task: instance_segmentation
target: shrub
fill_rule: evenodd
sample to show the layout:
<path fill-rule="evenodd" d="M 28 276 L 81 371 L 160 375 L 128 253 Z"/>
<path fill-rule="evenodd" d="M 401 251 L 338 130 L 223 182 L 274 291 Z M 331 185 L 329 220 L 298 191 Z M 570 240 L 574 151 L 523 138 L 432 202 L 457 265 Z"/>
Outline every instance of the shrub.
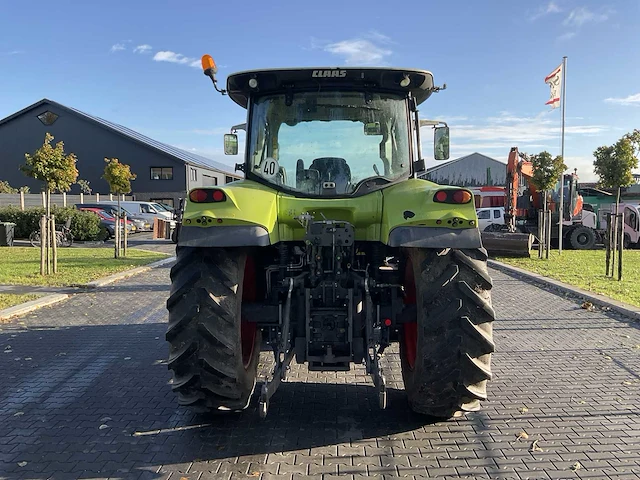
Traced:
<path fill-rule="evenodd" d="M 39 228 L 40 217 L 44 214 L 45 211 L 43 207 L 30 208 L 22 212 L 19 207 L 13 206 L 0 208 L 0 221 L 5 222 L 11 222 L 16 224 L 15 231 L 15 238 L 28 238 L 31 232 Z"/>
<path fill-rule="evenodd" d="M 55 215 L 56 224 L 65 224 L 68 219 L 71 218 L 71 224 L 70 226 L 74 240 L 83 241 L 103 239 L 101 233 L 100 220 L 98 216 L 90 212 L 79 211 L 72 207 L 64 207 L 52 206 L 52 214 Z M 40 217 L 45 214 L 45 209 L 42 207 L 29 208 L 22 212 L 18 207 L 12 206 L 0 208 L 0 221 L 5 222 L 11 222 L 16 224 L 15 231 L 16 238 L 28 238 L 31 233 L 39 228 Z"/>
<path fill-rule="evenodd" d="M 72 207 L 62 207 L 54 206 L 52 209 L 52 214 L 55 215 L 56 224 L 65 224 L 70 217 L 71 223 L 70 227 L 74 240 L 82 241 L 95 240 L 99 239 L 100 235 L 100 220 L 98 216 L 92 212 L 80 211 Z"/>

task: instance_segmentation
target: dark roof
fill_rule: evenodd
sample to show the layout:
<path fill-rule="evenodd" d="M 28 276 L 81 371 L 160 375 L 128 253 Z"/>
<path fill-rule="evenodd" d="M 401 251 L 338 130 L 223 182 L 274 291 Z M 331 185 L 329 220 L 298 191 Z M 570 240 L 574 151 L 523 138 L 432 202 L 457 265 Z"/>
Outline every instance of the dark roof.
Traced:
<path fill-rule="evenodd" d="M 473 153 L 444 163 L 428 168 L 423 175 L 436 171 L 442 168 L 444 168 L 461 161 L 467 160 L 471 157 L 475 156 L 479 156 L 498 163 L 502 164 L 506 167 L 506 163 L 495 159 L 477 152 Z"/>
<path fill-rule="evenodd" d="M 126 127 L 86 113 L 76 109 L 45 98 L 1 120 L 0 121 L 0 126 L 18 117 L 27 112 L 45 105 L 51 105 L 81 117 L 95 124 L 112 132 L 125 137 L 135 142 L 143 145 L 175 158 L 178 160 L 191 165 L 216 170 L 237 177 L 238 175 L 233 171 L 233 167 L 210 159 L 172 146 L 152 139 Z"/>
<path fill-rule="evenodd" d="M 405 95 L 410 92 L 419 104 L 426 100 L 434 91 L 434 80 L 431 72 L 424 70 L 392 68 L 352 67 L 305 67 L 303 68 L 288 68 L 244 71 L 231 74 L 227 78 L 227 90 L 231 99 L 242 107 L 247 108 L 248 99 L 251 94 L 256 93 L 262 94 L 280 92 L 305 90 L 318 91 L 322 89 L 358 90 L 369 89 L 373 91 L 386 91 Z M 400 83 L 406 75 L 410 81 L 407 87 L 400 87 Z M 256 88 L 251 88 L 248 81 L 253 78 L 257 79 L 258 83 Z"/>

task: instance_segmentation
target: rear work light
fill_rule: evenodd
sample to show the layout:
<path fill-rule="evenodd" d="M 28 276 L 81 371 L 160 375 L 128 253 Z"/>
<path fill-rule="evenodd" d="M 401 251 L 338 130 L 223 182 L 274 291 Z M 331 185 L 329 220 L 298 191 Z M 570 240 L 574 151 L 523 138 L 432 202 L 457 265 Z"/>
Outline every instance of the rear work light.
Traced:
<path fill-rule="evenodd" d="M 434 198 L 434 202 L 441 203 L 460 204 L 464 204 L 468 203 L 472 200 L 473 196 L 469 191 L 462 189 L 449 189 L 447 190 L 441 190 L 435 193 Z"/>
<path fill-rule="evenodd" d="M 196 189 L 191 191 L 189 195 L 190 200 L 195 203 L 213 203 L 222 202 L 226 200 L 226 195 L 222 190 L 212 189 Z"/>

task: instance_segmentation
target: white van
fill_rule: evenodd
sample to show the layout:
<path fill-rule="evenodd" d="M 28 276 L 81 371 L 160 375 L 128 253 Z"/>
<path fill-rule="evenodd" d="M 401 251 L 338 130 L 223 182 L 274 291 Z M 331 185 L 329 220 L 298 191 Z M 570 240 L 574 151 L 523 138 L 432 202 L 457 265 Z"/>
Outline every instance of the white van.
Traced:
<path fill-rule="evenodd" d="M 173 213 L 166 210 L 166 209 L 154 202 L 138 201 L 121 201 L 120 206 L 130 212 L 137 217 L 141 217 L 153 224 L 154 219 L 157 218 L 170 221 L 170 227 L 175 229 L 175 221 L 173 218 Z M 99 203 L 110 204 L 117 204 L 117 201 L 105 201 Z"/>
<path fill-rule="evenodd" d="M 484 231 L 489 225 L 497 224 L 504 225 L 505 223 L 504 217 L 505 211 L 504 207 L 485 207 L 476 209 L 477 214 L 478 218 L 478 227 L 480 231 Z"/>

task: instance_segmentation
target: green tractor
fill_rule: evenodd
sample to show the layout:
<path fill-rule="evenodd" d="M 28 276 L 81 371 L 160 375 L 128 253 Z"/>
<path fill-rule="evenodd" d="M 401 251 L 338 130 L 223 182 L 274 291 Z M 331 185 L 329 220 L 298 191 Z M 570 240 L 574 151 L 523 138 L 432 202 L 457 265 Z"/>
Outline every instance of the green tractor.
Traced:
<path fill-rule="evenodd" d="M 426 168 L 421 152 L 420 127 L 427 125 L 434 129 L 434 158 L 445 161 L 449 156 L 449 129 L 444 122 L 418 119 L 418 106 L 438 90 L 429 71 L 385 68 L 305 68 L 246 71 L 228 76 L 226 89 L 218 88 L 214 60 L 206 54 L 202 59 L 204 73 L 212 79 L 215 89 L 248 111 L 246 123 L 234 126 L 224 139 L 225 154 L 238 154 L 238 130 L 246 131 L 244 161 L 236 165 L 245 178 L 225 185 L 191 189 L 184 204 L 167 307 L 170 319 L 166 336 L 170 349 L 168 365 L 179 404 L 201 411 L 223 410 L 238 411 L 248 408 L 255 388 L 260 351 L 274 352 L 273 374 L 260 384 L 258 411 L 266 417 L 269 403 L 294 359 L 312 371 L 348 371 L 354 365 L 364 365 L 374 384 L 381 409 L 387 405 L 386 381 L 380 360 L 386 348 L 398 341 L 404 385 L 411 410 L 444 419 L 478 409 L 487 396 L 486 386 L 491 377 L 492 325 L 495 316 L 491 299 L 492 280 L 488 272 L 471 191 L 461 187 L 441 186 L 418 177 Z"/>

